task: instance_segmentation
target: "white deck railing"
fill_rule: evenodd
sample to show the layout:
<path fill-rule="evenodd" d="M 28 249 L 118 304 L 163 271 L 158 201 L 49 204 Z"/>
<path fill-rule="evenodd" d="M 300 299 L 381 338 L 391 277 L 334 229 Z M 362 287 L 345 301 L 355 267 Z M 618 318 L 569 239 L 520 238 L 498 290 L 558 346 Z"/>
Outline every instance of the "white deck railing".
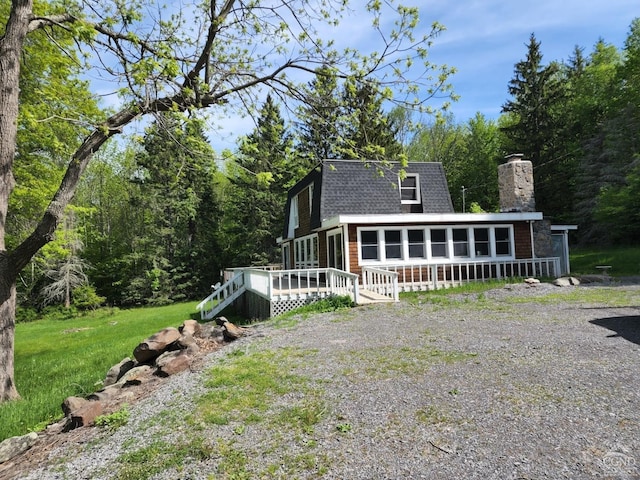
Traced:
<path fill-rule="evenodd" d="M 244 292 L 244 272 L 238 271 L 221 286 L 217 288 L 205 299 L 196 306 L 201 315 L 201 319 L 210 319 L 230 304 Z"/>
<path fill-rule="evenodd" d="M 429 290 L 457 286 L 474 281 L 484 281 L 516 277 L 555 277 L 561 274 L 560 260 L 557 256 L 547 258 L 521 259 L 498 261 L 481 261 L 431 264 L 409 264 L 380 266 L 379 268 L 397 273 L 400 291 Z"/>
<path fill-rule="evenodd" d="M 272 270 L 245 268 L 244 273 L 245 285 L 247 289 L 271 300 L 280 300 L 308 296 L 325 297 L 331 295 L 349 295 L 357 304 L 359 295 L 358 275 L 331 268 L 294 269 L 290 270 Z"/>
<path fill-rule="evenodd" d="M 362 285 L 364 290 L 386 297 L 393 301 L 399 301 L 399 296 L 398 273 L 393 271 L 380 268 L 364 267 L 362 269 Z"/>

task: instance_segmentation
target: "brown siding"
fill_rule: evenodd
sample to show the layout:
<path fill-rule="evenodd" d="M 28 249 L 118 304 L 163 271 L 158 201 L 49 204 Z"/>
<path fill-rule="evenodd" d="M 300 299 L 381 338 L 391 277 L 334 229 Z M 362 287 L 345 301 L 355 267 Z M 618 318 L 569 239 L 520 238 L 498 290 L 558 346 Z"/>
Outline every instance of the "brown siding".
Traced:
<path fill-rule="evenodd" d="M 359 275 L 362 273 L 361 268 L 358 264 L 358 255 L 357 230 L 358 225 L 348 225 L 348 240 L 349 262 L 349 272 Z"/>
<path fill-rule="evenodd" d="M 319 259 L 318 257 L 319 264 L 319 268 L 328 268 L 327 253 L 327 237 L 326 232 L 322 232 L 322 233 L 318 235 L 318 251 Z"/>
<path fill-rule="evenodd" d="M 309 189 L 307 188 L 302 190 L 298 196 L 298 210 L 299 226 L 295 230 L 295 238 L 307 235 L 311 233 L 311 218 L 309 206 Z"/>
<path fill-rule="evenodd" d="M 515 257 L 518 259 L 531 258 L 532 256 L 531 235 L 528 222 L 520 222 L 514 224 Z"/>

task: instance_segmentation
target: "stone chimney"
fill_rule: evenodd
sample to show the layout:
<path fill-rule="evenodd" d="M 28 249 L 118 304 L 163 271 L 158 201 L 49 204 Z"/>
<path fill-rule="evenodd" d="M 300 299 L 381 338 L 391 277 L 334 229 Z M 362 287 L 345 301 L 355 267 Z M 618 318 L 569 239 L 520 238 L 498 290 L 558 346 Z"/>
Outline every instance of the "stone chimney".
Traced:
<path fill-rule="evenodd" d="M 501 212 L 535 212 L 535 207 L 534 187 L 533 178 L 533 167 L 531 162 L 527 160 L 523 160 L 523 154 L 512 154 L 505 157 L 507 162 L 498 166 L 499 198 Z"/>

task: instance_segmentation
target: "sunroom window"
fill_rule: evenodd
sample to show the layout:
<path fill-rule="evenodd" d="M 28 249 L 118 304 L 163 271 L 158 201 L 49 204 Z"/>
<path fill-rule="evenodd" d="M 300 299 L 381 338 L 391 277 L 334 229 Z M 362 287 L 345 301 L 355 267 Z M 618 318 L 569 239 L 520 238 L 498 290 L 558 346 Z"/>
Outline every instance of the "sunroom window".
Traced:
<path fill-rule="evenodd" d="M 496 255 L 501 256 L 506 256 L 511 255 L 511 244 L 509 232 L 509 228 L 495 228 L 495 237 Z"/>
<path fill-rule="evenodd" d="M 386 259 L 402 259 L 402 236 L 400 230 L 385 230 L 385 255 Z"/>
<path fill-rule="evenodd" d="M 469 257 L 468 240 L 468 229 L 452 229 L 453 245 L 453 252 L 455 257 Z"/>
<path fill-rule="evenodd" d="M 474 248 L 476 257 L 490 256 L 490 249 L 489 228 L 474 228 Z"/>
<path fill-rule="evenodd" d="M 379 260 L 378 243 L 378 232 L 374 230 L 375 231 L 361 231 L 361 256 L 363 260 Z"/>
<path fill-rule="evenodd" d="M 447 229 L 430 229 L 431 247 L 431 253 L 432 257 L 444 258 L 448 257 L 447 240 Z"/>
<path fill-rule="evenodd" d="M 424 230 L 420 229 L 421 230 L 408 230 L 408 250 L 410 258 L 425 258 L 425 251 Z"/>

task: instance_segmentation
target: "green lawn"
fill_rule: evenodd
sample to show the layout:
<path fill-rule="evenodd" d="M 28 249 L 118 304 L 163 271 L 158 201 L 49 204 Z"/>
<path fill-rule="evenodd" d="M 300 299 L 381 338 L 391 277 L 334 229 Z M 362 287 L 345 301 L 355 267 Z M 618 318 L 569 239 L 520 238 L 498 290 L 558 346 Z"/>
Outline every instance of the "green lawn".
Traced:
<path fill-rule="evenodd" d="M 85 396 L 100 388 L 101 383 L 110 367 L 126 357 L 132 357 L 133 348 L 148 336 L 166 327 L 178 327 L 185 320 L 195 314 L 195 301 L 160 307 L 151 307 L 110 312 L 106 310 L 83 317 L 64 320 L 43 320 L 17 324 L 15 339 L 15 380 L 22 400 L 0 405 L 0 441 L 11 436 L 21 435 L 42 427 L 62 416 L 61 404 L 68 395 Z"/>
<path fill-rule="evenodd" d="M 570 248 L 570 263 L 572 274 L 593 274 L 598 273 L 597 265 L 609 265 L 613 268 L 608 272 L 613 276 L 629 276 L 640 275 L 640 246 L 627 246 L 629 247 L 593 248 L 586 249 Z"/>

